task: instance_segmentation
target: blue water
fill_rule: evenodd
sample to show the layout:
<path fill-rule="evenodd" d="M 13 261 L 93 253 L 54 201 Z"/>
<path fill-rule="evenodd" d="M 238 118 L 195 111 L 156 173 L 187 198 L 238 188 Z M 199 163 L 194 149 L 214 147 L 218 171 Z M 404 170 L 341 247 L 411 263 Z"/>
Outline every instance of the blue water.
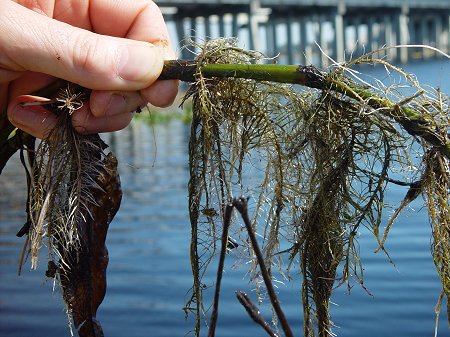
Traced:
<path fill-rule="evenodd" d="M 151 127 L 141 122 L 134 122 L 129 128 L 108 136 L 108 141 L 114 149 L 118 158 L 124 196 L 121 209 L 109 228 L 107 243 L 110 255 L 107 295 L 97 314 L 107 337 L 183 337 L 193 329 L 193 318 L 186 319 L 182 309 L 187 299 L 186 295 L 192 283 L 190 274 L 189 253 L 190 228 L 187 207 L 188 160 L 187 149 L 189 127 L 179 122 Z M 440 285 L 430 254 L 430 229 L 425 212 L 417 202 L 413 207 L 416 211 L 408 210 L 391 230 L 387 246 L 395 263 L 395 267 L 381 254 L 374 254 L 375 240 L 369 233 L 362 231 L 359 238 L 361 257 L 365 271 L 365 285 L 373 297 L 356 284 L 349 295 L 345 287 L 337 289 L 333 297 L 332 316 L 337 327 L 333 331 L 342 337 L 415 336 L 433 336 L 435 320 L 434 308 L 440 291 Z M 31 271 L 27 263 L 20 277 L 16 276 L 19 258 L 24 240 L 14 236 L 24 221 L 25 180 L 16 156 L 8 165 L 0 178 L 0 337 L 58 337 L 69 336 L 63 305 L 58 288 L 53 293 L 51 281 L 45 280 L 45 254 L 37 271 Z M 246 290 L 255 301 L 255 295 L 245 274 L 246 266 L 242 263 L 237 268 L 229 258 L 223 280 L 217 336 L 264 336 L 264 332 L 249 319 L 234 297 L 234 290 Z M 441 85 L 443 91 L 450 95 L 450 61 L 413 62 L 406 68 L 426 84 Z M 293 271 L 294 283 L 277 286 L 281 302 L 296 336 L 302 336 L 301 308 L 298 269 Z M 443 309 L 438 336 L 450 336 L 446 320 L 446 313 Z M 391 198 L 401 198 L 404 191 L 393 189 Z M 267 306 L 262 306 L 263 313 L 270 321 L 270 311 Z M 371 70 L 378 77 L 383 76 L 381 70 Z"/>

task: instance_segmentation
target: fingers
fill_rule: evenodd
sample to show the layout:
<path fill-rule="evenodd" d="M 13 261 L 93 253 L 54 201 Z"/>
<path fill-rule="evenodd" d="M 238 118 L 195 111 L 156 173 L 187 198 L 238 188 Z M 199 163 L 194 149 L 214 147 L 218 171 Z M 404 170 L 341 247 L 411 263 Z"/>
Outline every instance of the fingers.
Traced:
<path fill-rule="evenodd" d="M 166 107 L 171 105 L 175 99 L 178 92 L 179 80 L 173 80 L 167 81 L 157 81 L 149 87 L 141 90 L 141 95 L 149 102 L 153 105 L 159 107 Z M 170 48 L 166 48 L 164 51 L 164 60 L 176 59 L 176 55 L 174 51 Z"/>
<path fill-rule="evenodd" d="M 23 73 L 22 71 L 15 71 L 11 70 L 3 69 L 0 68 L 0 84 L 2 83 L 6 83 L 14 80 L 20 77 Z"/>
<path fill-rule="evenodd" d="M 172 105 L 176 97 L 178 90 L 178 81 L 171 80 L 169 81 L 158 81 L 148 88 L 141 91 L 141 95 L 145 98 L 145 100 L 149 102 L 153 105 L 159 107 L 166 107 Z"/>
<path fill-rule="evenodd" d="M 124 37 L 130 39 L 144 41 L 154 44 L 158 44 L 170 46 L 169 36 L 164 19 L 160 10 L 154 2 L 147 0 L 117 1 L 119 0 L 91 0 L 89 8 L 92 28 L 92 30 L 100 34 L 107 35 Z M 110 18 L 114 18 L 114 20 L 105 20 L 105 17 Z M 64 17 L 61 21 L 65 21 Z"/>
<path fill-rule="evenodd" d="M 146 105 L 146 102 L 138 92 L 93 91 L 90 97 L 90 111 L 94 117 L 105 117 L 118 115 L 134 111 L 139 107 Z"/>
<path fill-rule="evenodd" d="M 0 2 L 0 68 L 15 72 L 29 70 L 48 74 L 74 82 L 93 89 L 112 90 L 138 90 L 150 86 L 158 77 L 162 69 L 166 45 L 156 45 L 146 42 L 96 34 L 41 15 L 10 1 Z"/>
<path fill-rule="evenodd" d="M 117 131 L 126 127 L 130 122 L 133 116 L 133 113 L 137 108 L 145 105 L 144 101 L 137 92 L 114 93 L 104 92 L 93 92 L 90 100 L 86 102 L 81 108 L 75 111 L 72 116 L 72 124 L 79 133 L 96 133 Z M 48 101 L 40 97 L 25 95 L 17 97 L 11 101 L 8 107 L 8 117 L 13 125 L 38 138 L 45 138 L 51 129 L 56 125 L 57 121 L 55 114 L 46 109 L 45 105 L 40 105 L 35 103 Z M 98 101 L 107 100 L 107 109 L 102 108 L 94 113 L 89 105 L 89 101 Z M 30 103 L 32 101 L 33 105 L 25 105 L 22 103 Z"/>
<path fill-rule="evenodd" d="M 169 33 L 160 10 L 154 2 L 145 0 L 136 0 L 132 2 L 107 0 L 108 1 L 94 1 L 90 7 L 93 28 L 95 27 L 96 32 L 103 34 L 113 34 L 119 36 L 124 36 L 130 39 L 145 41 L 163 47 L 163 59 L 175 59 L 176 55 L 170 45 Z M 172 104 L 178 91 L 178 81 L 158 81 L 152 85 L 141 90 L 141 95 L 154 106 L 165 107 Z M 110 20 L 102 20 L 106 12 L 111 17 L 117 17 L 114 23 Z M 99 14 L 103 12 L 103 16 Z"/>
<path fill-rule="evenodd" d="M 134 113 L 132 112 L 127 112 L 111 116 L 94 117 L 87 109 L 82 109 L 75 111 L 72 117 L 72 124 L 77 132 L 86 134 L 95 133 L 110 132 L 120 130 L 126 127 L 131 121 L 133 117 Z"/>
<path fill-rule="evenodd" d="M 39 105 L 23 106 L 22 103 L 35 102 L 43 102 L 48 100 L 40 97 L 32 96 L 20 96 L 10 102 L 7 112 L 9 119 L 14 126 L 38 138 L 45 138 L 48 133 L 56 124 L 56 116 L 52 113 L 45 109 L 45 107 Z"/>
<path fill-rule="evenodd" d="M 37 1 L 48 5 L 45 10 L 37 12 L 30 10 L 11 1 L 0 1 L 0 83 L 10 81 L 8 94 L 11 101 L 8 107 L 8 116 L 14 125 L 39 138 L 43 137 L 55 124 L 56 120 L 44 107 L 35 105 L 23 107 L 20 102 L 44 100 L 40 98 L 22 95 L 43 87 L 48 82 L 56 77 L 80 84 L 93 90 L 89 102 L 82 108 L 73 114 L 72 121 L 78 131 L 87 133 L 113 131 L 123 128 L 130 122 L 133 111 L 149 102 L 155 106 L 164 107 L 173 103 L 178 90 L 178 81 L 156 81 L 163 67 L 163 59 L 175 59 L 175 54 L 170 47 L 169 36 L 160 10 L 153 2 L 146 0 L 123 1 L 111 0 L 91 0 L 88 7 L 79 1 L 67 0 L 53 3 Z M 113 19 L 105 21 L 105 17 Z"/>

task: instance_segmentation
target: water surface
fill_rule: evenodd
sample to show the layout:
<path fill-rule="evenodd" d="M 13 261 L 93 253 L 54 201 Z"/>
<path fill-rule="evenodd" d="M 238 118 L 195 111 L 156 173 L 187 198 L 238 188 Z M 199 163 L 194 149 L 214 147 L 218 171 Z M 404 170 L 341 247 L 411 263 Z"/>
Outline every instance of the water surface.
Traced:
<path fill-rule="evenodd" d="M 188 163 L 187 146 L 189 127 L 179 122 L 151 127 L 141 122 L 135 122 L 127 129 L 108 136 L 108 142 L 114 148 L 120 163 L 119 167 L 124 195 L 121 209 L 110 226 L 107 241 L 110 255 L 107 295 L 97 314 L 107 337 L 184 336 L 194 327 L 192 319 L 186 319 L 182 308 L 187 300 L 186 295 L 192 283 L 188 256 L 190 233 L 187 206 Z M 414 212 L 410 210 L 394 225 L 387 243 L 391 256 L 396 264 L 395 268 L 382 254 L 373 254 L 376 244 L 370 233 L 362 231 L 359 239 L 362 261 L 365 268 L 365 284 L 372 296 L 356 285 L 349 295 L 344 287 L 337 290 L 332 299 L 335 304 L 332 309 L 333 321 L 338 327 L 333 331 L 342 337 L 415 336 L 432 336 L 435 322 L 434 308 L 440 291 L 440 285 L 430 254 L 430 229 L 425 211 Z M 53 284 L 43 276 L 45 269 L 45 254 L 37 271 L 30 271 L 28 262 L 21 276 L 17 277 L 17 269 L 24 239 L 14 236 L 25 220 L 24 204 L 25 196 L 24 175 L 16 156 L 7 166 L 0 179 L 0 337 L 60 337 L 69 335 L 62 302 L 58 288 L 52 293 Z M 245 274 L 245 264 L 236 268 L 229 260 L 224 276 L 217 336 L 264 336 L 264 332 L 249 319 L 234 297 L 234 291 L 238 289 L 246 290 L 254 297 Z M 443 60 L 410 64 L 408 68 L 422 81 L 435 85 L 440 84 L 444 92 L 450 93 L 450 63 Z M 283 307 L 292 325 L 296 336 L 301 336 L 301 311 L 299 287 L 300 278 L 293 271 L 295 282 L 278 288 Z M 449 336 L 445 313 L 441 315 L 440 336 Z M 404 190 L 392 190 L 393 198 L 401 198 Z M 269 318 L 271 312 L 264 306 L 263 313 Z M 374 69 L 375 76 L 382 75 Z M 413 206 L 420 210 L 420 203 Z"/>

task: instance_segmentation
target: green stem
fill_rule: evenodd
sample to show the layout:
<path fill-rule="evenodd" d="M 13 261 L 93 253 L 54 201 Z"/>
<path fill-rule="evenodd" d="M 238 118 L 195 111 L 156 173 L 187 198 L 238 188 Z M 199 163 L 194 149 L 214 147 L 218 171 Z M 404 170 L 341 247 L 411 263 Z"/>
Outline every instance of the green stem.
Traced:
<path fill-rule="evenodd" d="M 196 61 L 176 60 L 170 60 L 165 63 L 160 79 L 177 79 L 187 82 L 195 82 L 197 74 L 201 74 L 204 78 L 229 78 L 229 77 L 250 79 L 260 81 L 277 82 L 302 85 L 307 87 L 337 92 L 371 107 L 400 124 L 407 132 L 414 136 L 419 136 L 433 146 L 439 148 L 449 160 L 450 158 L 450 142 L 447 138 L 445 130 L 437 130 L 430 119 L 410 107 L 400 106 L 397 102 L 393 102 L 354 83 L 336 81 L 326 73 L 312 66 L 268 64 L 206 64 L 198 65 Z"/>
<path fill-rule="evenodd" d="M 186 82 L 195 82 L 196 74 L 201 72 L 203 77 L 210 78 L 214 77 L 219 78 L 244 78 L 259 81 L 266 81 L 283 83 L 298 84 L 308 87 L 322 89 L 325 75 L 316 68 L 312 66 L 291 65 L 269 64 L 204 64 L 199 67 L 196 61 L 180 60 L 169 60 L 165 62 L 163 70 L 159 78 L 163 80 L 176 79 Z"/>
<path fill-rule="evenodd" d="M 159 79 L 164 80 L 176 79 L 186 82 L 195 82 L 197 74 L 201 73 L 203 77 L 210 78 L 244 78 L 253 80 L 296 84 L 312 88 L 337 92 L 357 101 L 361 101 L 399 123 L 406 131 L 412 135 L 421 137 L 433 146 L 439 148 L 450 160 L 450 142 L 446 137 L 446 130 L 436 131 L 432 122 L 412 108 L 401 106 L 354 83 L 346 83 L 336 81 L 326 73 L 312 66 L 268 64 L 206 64 L 198 65 L 196 61 L 182 60 L 167 60 L 165 64 Z M 65 81 L 60 80 L 41 90 L 39 95 L 51 98 L 62 88 L 67 85 Z M 0 143 L 4 141 L 12 126 L 5 119 L 2 130 L 0 130 Z M 6 116 L 3 112 L 1 116 Z"/>

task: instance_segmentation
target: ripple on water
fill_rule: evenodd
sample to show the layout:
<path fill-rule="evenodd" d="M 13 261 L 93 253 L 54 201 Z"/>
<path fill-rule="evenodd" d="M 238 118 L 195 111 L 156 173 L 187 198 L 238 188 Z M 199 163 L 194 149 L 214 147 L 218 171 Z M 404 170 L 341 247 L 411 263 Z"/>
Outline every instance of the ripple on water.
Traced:
<path fill-rule="evenodd" d="M 98 316 L 108 337 L 183 336 L 193 328 L 193 319 L 186 320 L 182 309 L 188 298 L 187 293 L 192 284 L 189 257 L 190 230 L 188 221 L 187 202 L 188 167 L 187 142 L 189 128 L 177 121 L 168 125 L 149 127 L 142 123 L 135 123 L 125 130 L 107 136 L 119 159 L 124 195 L 122 207 L 110 227 L 107 240 L 110 255 L 107 296 L 99 310 Z M 441 288 L 430 255 L 430 229 L 425 216 L 412 213 L 394 224 L 386 244 L 395 263 L 396 269 L 382 253 L 374 254 L 376 243 L 369 231 L 361 231 L 359 239 L 365 272 L 365 284 L 374 297 L 369 295 L 356 284 L 349 296 L 344 287 L 337 290 L 333 297 L 332 313 L 338 335 L 346 337 L 411 336 L 431 336 L 434 328 L 434 306 Z M 52 293 L 52 283 L 44 280 L 44 254 L 37 271 L 29 271 L 29 263 L 24 269 L 23 276 L 17 277 L 17 266 L 23 240 L 14 236 L 24 221 L 24 178 L 18 159 L 14 157 L 0 177 L 0 273 L 0 337 L 37 337 L 68 336 L 63 306 L 58 290 Z M 234 290 L 245 290 L 255 299 L 254 287 L 249 285 L 244 262 L 236 269 L 230 260 L 224 275 L 217 336 L 259 336 L 264 333 L 246 315 L 234 297 Z M 302 335 L 298 268 L 293 268 L 293 284 L 277 285 L 281 302 L 297 336 Z M 440 336 L 449 335 L 444 311 L 440 326 Z M 437 70 L 442 74 L 442 66 L 434 64 L 424 70 L 431 72 Z M 262 306 L 263 314 L 270 320 L 271 313 L 267 306 Z M 214 263 L 207 278 L 212 280 L 216 269 Z M 419 66 L 417 77 L 423 76 L 423 69 Z M 211 290 L 207 290 L 204 297 L 211 298 Z M 401 197 L 404 192 L 399 190 L 396 197 Z M 445 69 L 446 79 L 450 72 Z"/>

